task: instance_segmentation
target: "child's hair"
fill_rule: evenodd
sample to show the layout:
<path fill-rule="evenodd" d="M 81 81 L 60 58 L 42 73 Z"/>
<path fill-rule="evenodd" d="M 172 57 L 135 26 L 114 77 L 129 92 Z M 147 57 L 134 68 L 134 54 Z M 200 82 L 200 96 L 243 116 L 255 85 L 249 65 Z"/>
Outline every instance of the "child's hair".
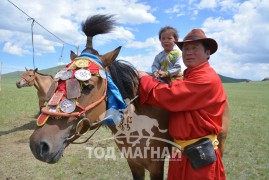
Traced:
<path fill-rule="evenodd" d="M 174 28 L 170 26 L 166 26 L 162 28 L 161 28 L 159 32 L 159 40 L 161 40 L 161 34 L 166 31 L 169 30 L 171 30 L 173 33 L 173 35 L 176 41 L 178 41 L 179 36 L 177 30 Z"/>

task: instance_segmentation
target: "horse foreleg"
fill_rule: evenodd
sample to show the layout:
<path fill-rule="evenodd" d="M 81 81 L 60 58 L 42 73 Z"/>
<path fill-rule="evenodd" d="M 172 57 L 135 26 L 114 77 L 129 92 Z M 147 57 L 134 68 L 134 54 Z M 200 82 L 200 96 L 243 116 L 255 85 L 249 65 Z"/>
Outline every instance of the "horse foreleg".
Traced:
<path fill-rule="evenodd" d="M 130 160 L 127 160 L 129 166 L 131 170 L 132 174 L 134 180 L 144 180 L 145 178 L 145 168 L 143 166 L 139 165 L 136 163 Z"/>
<path fill-rule="evenodd" d="M 46 98 L 45 97 L 38 94 L 39 106 L 39 113 L 41 113 L 41 110 L 44 106 L 45 108 Z"/>
<path fill-rule="evenodd" d="M 163 159 L 159 161 L 155 161 L 151 163 L 148 169 L 148 170 L 150 174 L 150 179 L 153 180 L 163 180 L 164 170 L 164 163 L 165 159 Z"/>

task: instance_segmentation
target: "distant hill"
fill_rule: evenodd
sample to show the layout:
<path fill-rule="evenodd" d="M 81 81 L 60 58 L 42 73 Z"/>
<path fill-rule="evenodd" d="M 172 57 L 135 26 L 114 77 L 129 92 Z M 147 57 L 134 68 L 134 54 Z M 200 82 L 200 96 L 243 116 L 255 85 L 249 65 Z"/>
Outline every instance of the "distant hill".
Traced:
<path fill-rule="evenodd" d="M 40 70 L 38 70 L 39 73 L 46 74 L 54 76 L 59 70 L 65 67 L 63 64 L 62 66 L 58 66 L 51 68 Z M 14 78 L 20 78 L 21 76 L 25 71 L 15 71 L 17 72 L 13 72 L 5 74 L 2 75 L 3 78 L 9 78 L 7 79 L 11 78 L 13 79 Z"/>
<path fill-rule="evenodd" d="M 58 71 L 64 67 L 65 67 L 63 64 L 62 66 L 58 66 L 51 68 L 40 70 L 37 71 L 41 73 L 43 74 L 46 74 L 54 76 Z M 237 79 L 233 78 L 220 75 L 219 75 L 223 83 L 233 83 L 244 82 L 248 82 L 251 80 L 245 79 Z M 5 74 L 2 75 L 3 78 L 9 78 L 7 79 L 11 78 L 13 79 L 16 78 L 20 78 L 20 76 L 25 72 L 23 71 L 18 71 L 14 72 Z"/>
<path fill-rule="evenodd" d="M 223 76 L 219 74 L 218 74 L 221 79 L 223 83 L 231 83 L 246 82 L 250 82 L 250 80 L 246 79 L 237 79 L 229 77 Z"/>
<path fill-rule="evenodd" d="M 269 77 L 267 77 L 262 80 L 263 81 L 269 81 Z"/>

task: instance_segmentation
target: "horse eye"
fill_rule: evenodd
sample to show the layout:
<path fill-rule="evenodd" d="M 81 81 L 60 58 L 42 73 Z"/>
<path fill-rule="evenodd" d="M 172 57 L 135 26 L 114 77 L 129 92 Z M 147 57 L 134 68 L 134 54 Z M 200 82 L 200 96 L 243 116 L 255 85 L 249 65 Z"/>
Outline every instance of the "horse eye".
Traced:
<path fill-rule="evenodd" d="M 87 85 L 82 88 L 82 92 L 83 94 L 87 94 L 91 92 L 91 91 L 94 87 L 94 85 L 93 84 L 89 84 Z"/>

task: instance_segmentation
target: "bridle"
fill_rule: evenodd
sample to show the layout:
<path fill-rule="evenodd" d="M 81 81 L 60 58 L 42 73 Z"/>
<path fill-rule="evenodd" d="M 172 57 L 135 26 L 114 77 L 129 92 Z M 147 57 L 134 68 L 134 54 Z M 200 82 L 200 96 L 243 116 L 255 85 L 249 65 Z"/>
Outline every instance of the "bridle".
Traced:
<path fill-rule="evenodd" d="M 45 107 L 42 108 L 41 111 L 44 114 L 54 117 L 55 119 L 59 119 L 62 117 L 75 117 L 74 121 L 75 120 L 79 119 L 79 120 L 76 126 L 76 130 L 74 134 L 69 137 L 66 138 L 67 141 L 69 141 L 75 138 L 76 137 L 81 137 L 81 136 L 86 134 L 91 128 L 97 125 L 99 125 L 95 130 L 91 136 L 87 139 L 87 141 L 79 143 L 72 142 L 72 143 L 77 144 L 79 144 L 87 142 L 101 126 L 102 124 L 101 122 L 105 121 L 106 119 L 110 118 L 110 116 L 106 117 L 101 120 L 97 122 L 91 123 L 89 119 L 85 116 L 87 112 L 95 107 L 103 101 L 106 100 L 107 88 L 107 78 L 105 78 L 104 81 L 104 91 L 101 97 L 99 98 L 94 102 L 85 107 L 84 107 L 78 103 L 75 105 L 81 110 L 79 111 L 74 112 L 70 113 L 60 112 L 51 111 Z M 88 127 L 86 131 L 82 133 L 81 132 L 82 126 L 85 122 L 86 123 Z M 92 61 L 96 64 L 102 69 L 105 70 L 100 64 L 94 61 Z"/>
<path fill-rule="evenodd" d="M 75 120 L 78 120 L 74 134 L 66 138 L 67 141 L 71 141 L 73 139 L 77 137 L 80 137 L 90 131 L 94 126 L 98 125 L 98 126 L 95 130 L 85 141 L 77 143 L 78 142 L 71 142 L 69 143 L 77 144 L 81 144 L 87 142 L 102 125 L 105 120 L 110 119 L 112 115 L 109 115 L 98 121 L 93 123 L 85 116 L 87 112 L 95 107 L 103 101 L 106 100 L 107 94 L 108 82 L 107 78 L 102 78 L 104 81 L 104 91 L 101 97 L 99 98 L 94 102 L 85 107 L 84 107 L 78 103 L 75 105 L 81 110 L 79 111 L 69 113 L 61 112 L 51 111 L 45 107 L 41 109 L 41 112 L 46 115 L 54 117 L 56 119 L 58 119 L 62 117 L 75 117 L 74 121 Z M 100 67 L 102 71 L 106 69 L 100 64 L 98 62 L 92 61 L 93 62 Z M 132 103 L 138 96 L 135 96 L 128 104 Z M 85 130 L 85 122 L 87 126 L 86 131 L 82 131 L 83 129 Z"/>
<path fill-rule="evenodd" d="M 107 84 L 107 79 L 105 79 L 104 84 L 105 89 L 103 95 L 96 101 L 90 104 L 86 107 L 85 108 L 79 104 L 77 104 L 77 108 L 78 107 L 82 110 L 79 112 L 68 113 L 58 112 L 52 112 L 46 109 L 47 108 L 42 108 L 41 112 L 57 118 L 58 117 L 75 117 L 77 118 L 73 120 L 75 120 L 79 119 L 79 121 L 76 126 L 76 130 L 74 134 L 67 138 L 65 139 L 68 141 L 69 141 L 76 137 L 80 137 L 84 135 L 90 131 L 91 127 L 96 126 L 98 123 L 99 125 L 95 130 L 91 136 L 85 141 L 79 143 L 73 142 L 71 143 L 76 144 L 81 144 L 87 142 L 101 126 L 103 124 L 99 124 L 102 122 L 108 118 L 108 117 L 105 118 L 97 122 L 93 123 L 91 123 L 89 119 L 86 116 L 86 112 L 90 110 L 102 102 L 106 98 Z M 82 123 L 82 125 L 86 122 L 87 123 L 89 127 L 85 132 L 81 133 L 81 131 L 80 130 L 84 127 L 80 128 Z"/>
<path fill-rule="evenodd" d="M 103 95 L 96 101 L 90 104 L 86 107 L 85 108 L 79 104 L 77 104 L 77 108 L 78 107 L 82 110 L 79 112 L 66 113 L 62 112 L 54 112 L 49 110 L 45 108 L 42 108 L 41 112 L 45 114 L 47 114 L 51 116 L 62 117 L 80 117 L 82 116 L 83 118 L 83 114 L 84 114 L 88 111 L 93 108 L 104 100 L 106 96 L 107 88 L 107 79 L 105 79 L 105 86 L 104 84 L 105 89 Z"/>
<path fill-rule="evenodd" d="M 28 81 L 25 77 L 21 77 L 21 79 L 25 81 L 27 86 L 31 86 L 34 85 L 35 75 L 35 73 L 34 73 L 31 78 L 28 79 Z"/>

